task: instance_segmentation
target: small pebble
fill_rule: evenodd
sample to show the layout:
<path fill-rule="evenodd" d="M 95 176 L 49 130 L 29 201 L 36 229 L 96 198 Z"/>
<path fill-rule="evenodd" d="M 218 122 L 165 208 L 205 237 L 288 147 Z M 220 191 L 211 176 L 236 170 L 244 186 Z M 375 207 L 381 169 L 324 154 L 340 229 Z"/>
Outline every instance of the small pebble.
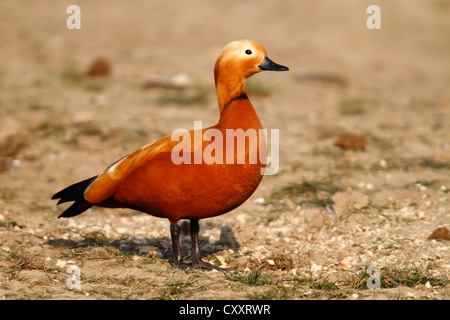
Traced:
<path fill-rule="evenodd" d="M 17 168 L 21 166 L 21 160 L 17 159 L 13 159 L 15 160 L 12 160 L 11 165 L 13 168 Z"/>
<path fill-rule="evenodd" d="M 257 204 L 261 205 L 265 205 L 265 203 L 266 203 L 264 198 L 263 197 L 259 197 L 259 198 L 254 199 L 254 203 Z"/>
<path fill-rule="evenodd" d="M 67 262 L 64 260 L 57 260 L 56 265 L 56 267 L 60 268 L 64 268 L 66 266 Z"/>
<path fill-rule="evenodd" d="M 310 269 L 312 273 L 313 272 L 318 272 L 322 270 L 322 266 L 319 265 L 313 262 Z"/>

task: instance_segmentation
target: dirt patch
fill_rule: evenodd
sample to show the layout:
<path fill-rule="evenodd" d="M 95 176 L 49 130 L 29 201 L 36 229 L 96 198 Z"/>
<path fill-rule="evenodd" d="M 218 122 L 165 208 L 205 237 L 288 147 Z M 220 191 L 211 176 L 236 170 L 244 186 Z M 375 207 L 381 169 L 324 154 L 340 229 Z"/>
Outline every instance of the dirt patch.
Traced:
<path fill-rule="evenodd" d="M 449 7 L 442 1 L 381 1 L 382 29 L 373 31 L 366 28 L 368 2 L 323 0 L 311 2 L 229 1 L 222 3 L 191 1 L 174 5 L 166 1 L 141 1 L 131 5 L 108 1 L 81 1 L 82 21 L 81 30 L 68 30 L 65 25 L 67 4 L 50 1 L 1 2 L 0 11 L 1 44 L 0 55 L 0 157 L 0 299 L 449 299 L 450 261 L 448 234 L 450 219 L 450 125 Z M 273 61 L 290 67 L 290 73 L 261 73 L 249 79 L 248 94 L 266 129 L 280 129 L 278 174 L 265 177 L 257 191 L 245 204 L 225 215 L 201 221 L 200 248 L 205 260 L 229 269 L 228 273 L 176 269 L 170 263 L 169 222 L 128 210 L 93 209 L 73 219 L 56 219 L 63 208 L 56 206 L 50 195 L 69 184 L 93 176 L 120 157 L 179 128 L 192 129 L 194 120 L 202 120 L 204 127 L 216 123 L 218 114 L 213 77 L 213 64 L 221 48 L 231 40 L 251 37 L 264 45 Z M 186 229 L 181 242 L 183 255 L 189 256 L 190 238 Z M 155 79 L 168 79 L 170 85 L 154 85 Z M 98 57 L 104 57 L 98 68 L 91 67 Z"/>

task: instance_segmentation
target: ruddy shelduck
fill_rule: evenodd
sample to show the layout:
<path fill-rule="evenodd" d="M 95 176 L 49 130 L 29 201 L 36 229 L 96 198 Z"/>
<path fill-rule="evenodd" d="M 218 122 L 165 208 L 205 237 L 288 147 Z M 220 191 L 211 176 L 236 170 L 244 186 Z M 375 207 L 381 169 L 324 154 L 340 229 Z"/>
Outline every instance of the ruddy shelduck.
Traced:
<path fill-rule="evenodd" d="M 275 63 L 267 57 L 265 49 L 257 42 L 250 40 L 240 40 L 229 43 L 222 51 L 215 64 L 214 73 L 220 116 L 218 123 L 210 128 L 188 131 L 189 139 L 175 139 L 171 136 L 164 137 L 116 161 L 98 175 L 72 185 L 53 195 L 52 199 L 59 199 L 58 204 L 73 201 L 75 202 L 59 216 L 66 218 L 78 215 L 92 207 L 129 208 L 169 220 L 172 245 L 172 258 L 175 265 L 183 268 L 189 266 L 182 262 L 179 240 L 181 229 L 177 222 L 182 219 L 189 219 L 191 239 L 191 267 L 215 267 L 202 261 L 198 244 L 199 220 L 224 214 L 239 206 L 251 196 L 261 182 L 266 161 L 266 141 L 263 135 L 256 135 L 256 144 L 247 144 L 239 151 L 236 145 L 224 143 L 214 150 L 214 159 L 222 159 L 225 161 L 211 161 L 212 152 L 204 152 L 200 161 L 193 160 L 197 151 L 206 151 L 217 138 L 217 134 L 212 138 L 208 132 L 213 132 L 225 135 L 231 130 L 240 130 L 246 133 L 250 129 L 260 133 L 262 125 L 246 93 L 246 78 L 263 70 L 286 71 L 287 67 Z M 190 160 L 186 163 L 173 161 L 173 154 L 175 147 L 180 147 L 181 142 Z M 236 160 L 245 153 L 245 163 Z M 236 161 L 230 163 L 229 153 Z"/>

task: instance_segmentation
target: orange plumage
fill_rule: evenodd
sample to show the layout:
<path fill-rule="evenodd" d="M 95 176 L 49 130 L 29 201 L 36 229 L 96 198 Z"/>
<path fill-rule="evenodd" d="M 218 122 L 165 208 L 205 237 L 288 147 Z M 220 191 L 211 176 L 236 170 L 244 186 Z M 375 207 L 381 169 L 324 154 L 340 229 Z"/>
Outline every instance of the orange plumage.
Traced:
<path fill-rule="evenodd" d="M 245 85 L 246 78 L 263 70 L 285 71 L 289 68 L 275 64 L 269 59 L 263 47 L 255 41 L 247 40 L 233 41 L 225 47 L 216 62 L 214 70 L 216 87 L 221 117 L 216 125 L 208 128 L 189 132 L 182 140 L 174 140 L 170 135 L 162 138 L 113 163 L 99 175 L 72 185 L 54 195 L 51 199 L 60 199 L 58 204 L 70 201 L 75 201 L 60 217 L 70 217 L 80 214 L 92 206 L 119 208 L 131 208 L 157 217 L 166 218 L 170 221 L 173 250 L 173 262 L 182 268 L 179 240 L 180 228 L 177 223 L 181 219 L 190 219 L 191 223 L 192 249 L 191 258 L 193 266 L 207 266 L 200 258 L 198 246 L 198 220 L 223 214 L 239 206 L 250 197 L 262 180 L 266 157 L 266 142 L 264 136 L 259 134 L 262 126 L 256 113 L 246 94 Z M 256 133 L 253 143 L 245 143 L 244 148 L 227 143 L 226 137 L 229 132 L 237 130 Z M 174 150 L 182 146 L 189 163 L 175 164 L 172 157 Z M 216 142 L 215 137 L 211 139 L 211 132 L 222 135 L 221 149 L 215 148 L 213 157 L 211 151 L 212 143 Z M 195 158 L 199 153 L 203 156 L 199 161 Z M 244 163 L 239 159 L 245 159 Z"/>

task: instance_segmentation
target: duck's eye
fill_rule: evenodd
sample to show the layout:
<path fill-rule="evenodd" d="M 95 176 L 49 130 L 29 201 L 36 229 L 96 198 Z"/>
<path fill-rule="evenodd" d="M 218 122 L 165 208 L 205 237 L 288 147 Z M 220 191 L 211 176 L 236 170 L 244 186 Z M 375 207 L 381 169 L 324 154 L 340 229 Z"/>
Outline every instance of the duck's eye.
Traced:
<path fill-rule="evenodd" d="M 252 51 L 248 49 L 244 52 L 248 55 L 251 55 L 252 53 Z"/>

